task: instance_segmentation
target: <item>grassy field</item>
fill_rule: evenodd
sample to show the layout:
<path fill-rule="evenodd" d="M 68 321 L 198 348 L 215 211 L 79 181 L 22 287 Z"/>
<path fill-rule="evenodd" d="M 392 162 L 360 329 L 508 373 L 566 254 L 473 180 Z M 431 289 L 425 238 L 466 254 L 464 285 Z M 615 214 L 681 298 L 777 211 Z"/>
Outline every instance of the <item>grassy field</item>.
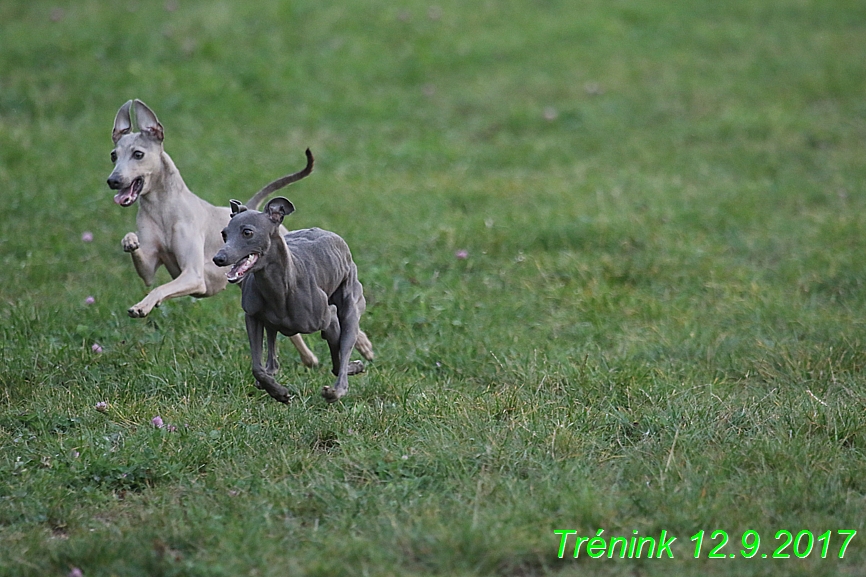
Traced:
<path fill-rule="evenodd" d="M 0 576 L 176 576 L 863 575 L 866 571 L 866 258 L 866 4 L 859 0 L 587 1 L 292 2 L 51 2 L 0 2 L 0 300 Z M 134 225 L 135 210 L 116 207 L 107 185 L 113 114 L 130 97 L 147 101 L 166 128 L 166 146 L 194 193 L 216 204 L 247 197 L 274 178 L 301 167 L 307 145 L 318 157 L 315 175 L 285 191 L 298 208 L 286 225 L 333 229 L 350 242 L 369 303 L 362 324 L 378 355 L 341 402 L 328 406 L 317 393 L 331 374 L 301 367 L 290 344 L 281 340 L 282 379 L 302 391 L 287 407 L 254 388 L 237 287 L 209 299 L 172 300 L 141 321 L 124 312 L 147 293 L 119 241 Z M 560 529 L 592 537 L 675 536 L 670 559 L 592 558 L 569 537 L 560 560 Z M 845 530 L 859 531 L 839 559 Z M 326 348 L 318 337 L 307 338 L 322 359 Z M 706 532 L 699 560 L 694 558 L 698 532 Z"/>

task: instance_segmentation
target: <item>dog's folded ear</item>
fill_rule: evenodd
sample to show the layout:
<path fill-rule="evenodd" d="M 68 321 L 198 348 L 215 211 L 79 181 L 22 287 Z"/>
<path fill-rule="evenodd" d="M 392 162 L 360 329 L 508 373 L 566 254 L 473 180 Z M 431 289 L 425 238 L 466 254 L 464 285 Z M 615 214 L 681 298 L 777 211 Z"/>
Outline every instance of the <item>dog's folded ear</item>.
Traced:
<path fill-rule="evenodd" d="M 283 218 L 294 212 L 295 208 L 293 204 L 287 199 L 283 197 L 276 197 L 267 203 L 264 212 L 269 215 L 270 220 L 276 224 L 282 223 Z"/>
<path fill-rule="evenodd" d="M 164 141 L 164 131 L 163 127 L 158 120 L 154 112 L 144 103 L 137 99 L 134 101 L 136 121 L 138 125 L 139 131 L 150 136 L 160 142 Z"/>
<path fill-rule="evenodd" d="M 119 141 L 122 136 L 129 133 L 131 129 L 130 108 L 133 102 L 131 99 L 121 106 L 116 115 L 112 133 L 112 139 L 115 145 Z"/>
<path fill-rule="evenodd" d="M 238 214 L 249 209 L 239 201 L 232 199 L 234 200 L 230 200 L 231 214 L 231 218 Z"/>

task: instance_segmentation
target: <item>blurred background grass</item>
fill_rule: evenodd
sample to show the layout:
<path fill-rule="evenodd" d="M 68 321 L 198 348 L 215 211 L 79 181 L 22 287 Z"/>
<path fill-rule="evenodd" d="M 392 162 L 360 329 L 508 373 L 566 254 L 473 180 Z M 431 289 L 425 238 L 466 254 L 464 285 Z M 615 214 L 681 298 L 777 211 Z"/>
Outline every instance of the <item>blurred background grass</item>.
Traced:
<path fill-rule="evenodd" d="M 858 574 L 865 559 L 855 537 L 845 560 L 695 562 L 687 538 L 699 530 L 726 529 L 734 553 L 742 530 L 758 529 L 768 544 L 776 531 L 859 529 L 863 521 L 863 207 L 866 64 L 866 5 L 857 1 L 609 2 L 591 1 L 383 2 L 33 2 L 0 3 L 0 238 L 3 358 L 0 373 L 0 570 L 9 575 L 65 574 L 74 565 L 91 575 L 369 575 L 716 574 Z M 316 393 L 328 376 L 299 369 L 284 346 L 282 379 L 295 381 L 306 393 L 287 409 L 251 392 L 246 341 L 236 289 L 210 299 L 167 302 L 146 321 L 131 321 L 123 312 L 145 292 L 118 240 L 134 226 L 134 211 L 116 207 L 107 188 L 111 125 L 118 106 L 139 97 L 153 108 L 166 128 L 166 146 L 193 192 L 216 204 L 247 196 L 274 178 L 299 167 L 307 145 L 318 158 L 315 175 L 285 191 L 299 209 L 287 225 L 332 228 L 351 245 L 370 305 L 362 323 L 377 348 L 378 360 L 338 406 L 326 407 Z M 676 532 L 678 561 L 569 563 L 557 559 L 554 527 L 613 534 Z M 175 435 L 149 427 L 155 414 L 181 428 Z"/>

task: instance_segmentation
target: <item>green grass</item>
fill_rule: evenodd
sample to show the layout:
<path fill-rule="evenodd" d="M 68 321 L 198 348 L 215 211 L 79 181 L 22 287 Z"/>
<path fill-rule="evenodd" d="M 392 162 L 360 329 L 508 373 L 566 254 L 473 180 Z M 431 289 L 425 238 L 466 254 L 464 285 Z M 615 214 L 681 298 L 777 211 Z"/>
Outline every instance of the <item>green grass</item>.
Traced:
<path fill-rule="evenodd" d="M 0 4 L 0 197 L 2 204 L 0 299 L 0 576 L 62 576 L 78 566 L 86 577 L 149 575 L 858 575 L 866 571 L 866 351 L 866 210 L 866 4 L 852 0 L 649 1 L 311 2 L 51 3 L 36 0 Z M 317 172 L 286 192 L 298 208 L 286 224 L 334 229 L 351 244 L 369 304 L 361 323 L 378 352 L 366 375 L 352 378 L 349 397 L 330 407 L 317 395 L 330 373 L 300 368 L 291 346 L 281 341 L 282 379 L 302 391 L 288 407 L 254 389 L 237 288 L 206 300 L 170 300 L 143 321 L 126 318 L 125 310 L 146 293 L 119 241 L 134 225 L 134 211 L 117 208 L 107 187 L 111 123 L 119 105 L 137 96 L 153 107 L 165 127 L 167 148 L 193 191 L 215 204 L 247 197 L 268 181 L 300 166 L 307 145 L 317 154 Z M 557 559 L 558 528 L 615 536 L 674 534 L 674 559 Z M 778 530 L 833 532 L 828 556 L 784 559 L 707 559 L 715 529 L 732 538 L 722 553 L 740 555 L 742 533 L 759 531 L 762 553 L 773 554 Z M 836 530 L 858 530 L 842 560 Z M 707 531 L 700 561 L 689 537 Z M 149 421 L 158 414 L 178 430 L 155 429 Z M 325 358 L 321 339 L 307 340 Z"/>

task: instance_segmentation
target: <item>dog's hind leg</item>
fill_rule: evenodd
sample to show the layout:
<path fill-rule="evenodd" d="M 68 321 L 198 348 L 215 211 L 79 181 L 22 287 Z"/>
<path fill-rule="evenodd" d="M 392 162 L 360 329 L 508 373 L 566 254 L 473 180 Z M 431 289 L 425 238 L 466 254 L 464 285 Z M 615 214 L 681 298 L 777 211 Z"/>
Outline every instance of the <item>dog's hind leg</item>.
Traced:
<path fill-rule="evenodd" d="M 372 345 L 368 337 L 360 328 L 358 331 L 358 336 L 355 345 L 355 349 L 366 359 L 370 361 L 374 360 L 374 355 Z"/>
<path fill-rule="evenodd" d="M 297 334 L 290 337 L 291 341 L 299 353 L 302 362 L 306 367 L 311 368 L 318 366 L 319 361 L 317 357 L 307 346 L 301 334 Z"/>
<path fill-rule="evenodd" d="M 355 307 L 347 304 L 344 299 L 342 308 L 331 305 L 332 315 L 332 321 L 329 327 L 321 333 L 327 341 L 330 349 L 333 367 L 332 371 L 337 378 L 333 387 L 324 386 L 321 393 L 328 402 L 333 402 L 345 395 L 348 391 L 348 376 L 364 372 L 364 364 L 360 361 L 354 361 L 350 363 L 349 359 L 352 349 L 358 338 L 358 324 L 359 316 Z"/>
<path fill-rule="evenodd" d="M 142 300 L 128 309 L 129 317 L 138 318 L 147 316 L 152 309 L 168 299 L 189 295 L 208 296 L 208 287 L 205 278 L 205 267 L 204 254 L 198 250 L 188 250 L 176 254 L 177 266 L 180 271 L 176 278 L 155 288 Z M 138 249 L 131 252 L 132 258 L 138 272 L 146 283 L 153 280 L 153 273 L 159 263 L 154 242 L 148 238 L 146 230 L 139 230 L 141 245 Z M 175 231 L 174 241 L 183 246 L 192 247 L 198 246 L 200 238 L 193 229 Z"/>
<path fill-rule="evenodd" d="M 357 280 L 357 269 L 352 265 L 352 275 L 354 282 L 349 281 L 352 287 L 351 294 L 344 297 L 351 301 L 354 305 L 354 310 L 359 321 L 366 308 L 366 300 L 363 293 L 363 287 Z M 372 361 L 374 357 L 372 344 L 366 334 L 358 327 L 357 332 L 357 338 L 354 344 L 355 349 L 368 361 Z"/>

